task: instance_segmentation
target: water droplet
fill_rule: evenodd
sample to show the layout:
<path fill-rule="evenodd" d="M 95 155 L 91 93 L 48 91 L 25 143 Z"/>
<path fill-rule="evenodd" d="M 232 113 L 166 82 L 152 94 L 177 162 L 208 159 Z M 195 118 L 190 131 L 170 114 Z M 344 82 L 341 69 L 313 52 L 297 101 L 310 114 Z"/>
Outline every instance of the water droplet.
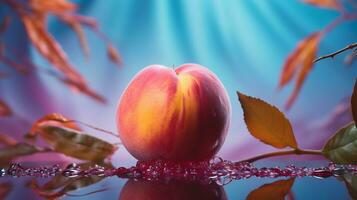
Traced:
<path fill-rule="evenodd" d="M 4 177 L 6 174 L 6 170 L 3 168 L 1 168 L 0 171 L 0 177 Z"/>
<path fill-rule="evenodd" d="M 229 184 L 232 180 L 233 179 L 229 176 L 225 176 L 221 177 L 218 177 L 215 182 L 216 182 L 216 184 L 221 186 Z"/>

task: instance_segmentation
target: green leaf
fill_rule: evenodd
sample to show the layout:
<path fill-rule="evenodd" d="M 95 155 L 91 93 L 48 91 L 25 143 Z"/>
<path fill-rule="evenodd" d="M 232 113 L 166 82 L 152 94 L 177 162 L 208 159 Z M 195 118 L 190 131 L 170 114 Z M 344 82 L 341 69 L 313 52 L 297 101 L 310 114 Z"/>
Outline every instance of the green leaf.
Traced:
<path fill-rule="evenodd" d="M 357 123 L 357 78 L 354 86 L 354 88 L 353 93 L 351 99 L 351 105 L 353 117 L 355 123 Z"/>
<path fill-rule="evenodd" d="M 297 149 L 297 143 L 293 131 L 292 127 L 289 121 L 279 109 L 259 99 L 245 95 L 239 92 L 237 92 L 244 114 L 244 119 L 246 123 L 248 129 L 251 135 L 265 143 L 278 148 L 293 147 L 291 148 Z"/>
<path fill-rule="evenodd" d="M 341 129 L 327 142 L 323 148 L 323 153 L 327 158 L 336 163 L 343 164 L 356 164 L 357 162 L 357 129 L 354 123 L 352 123 Z"/>
<path fill-rule="evenodd" d="M 246 199 L 249 200 L 255 200 L 259 199 L 270 200 L 284 200 L 285 196 L 289 193 L 294 183 L 294 178 L 286 180 L 280 180 L 272 183 L 266 184 L 250 192 Z"/>
<path fill-rule="evenodd" d="M 99 161 L 103 160 L 113 154 L 117 147 L 114 145 L 105 141 L 95 137 L 76 130 L 63 127 L 53 126 L 47 125 L 49 126 L 42 126 L 39 135 L 57 152 L 62 153 L 68 156 L 76 158 L 83 160 L 94 161 Z"/>
<path fill-rule="evenodd" d="M 345 183 L 347 188 L 350 195 L 353 200 L 357 200 L 357 176 L 355 175 L 350 174 L 346 174 L 342 176 L 342 178 Z"/>

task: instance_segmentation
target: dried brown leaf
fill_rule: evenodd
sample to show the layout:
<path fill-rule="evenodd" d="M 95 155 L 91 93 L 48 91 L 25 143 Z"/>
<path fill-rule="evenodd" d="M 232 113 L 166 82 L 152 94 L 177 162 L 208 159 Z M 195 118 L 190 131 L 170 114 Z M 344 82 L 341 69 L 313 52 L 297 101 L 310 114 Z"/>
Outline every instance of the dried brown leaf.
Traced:
<path fill-rule="evenodd" d="M 256 200 L 260 199 L 269 200 L 284 200 L 286 195 L 289 193 L 294 183 L 294 179 L 289 179 L 287 180 L 281 180 L 268 184 L 266 184 L 256 189 L 249 193 L 247 200 Z"/>
<path fill-rule="evenodd" d="M 294 90 L 286 104 L 286 108 L 289 109 L 292 105 L 296 99 L 298 94 L 300 91 L 303 83 L 313 66 L 316 55 L 318 45 L 320 41 L 322 34 L 319 32 L 317 32 L 312 34 L 300 42 L 297 47 L 289 56 L 284 66 L 281 74 L 279 86 L 280 88 L 284 87 L 287 83 L 291 81 L 294 76 L 298 73 L 296 82 Z"/>
<path fill-rule="evenodd" d="M 6 103 L 2 100 L 0 98 L 0 116 L 10 116 L 14 113 L 13 112 L 10 107 L 9 107 L 7 103 Z"/>
<path fill-rule="evenodd" d="M 30 0 L 29 3 L 30 8 L 34 11 L 37 12 L 47 13 L 45 12 L 61 13 L 66 12 L 73 11 L 76 9 L 76 5 L 66 0 L 49 0 L 51 1 L 43 0 Z"/>
<path fill-rule="evenodd" d="M 353 93 L 351 99 L 351 105 L 353 118 L 355 122 L 356 125 L 357 123 L 357 78 L 354 86 Z"/>
<path fill-rule="evenodd" d="M 338 1 L 339 0 L 303 0 L 303 2 L 316 6 L 324 8 L 329 8 L 338 10 L 342 7 L 341 6 Z"/>
<path fill-rule="evenodd" d="M 69 129 L 64 127 L 45 125 L 47 126 L 41 126 L 41 131 L 39 131 L 39 135 L 57 152 L 65 154 L 65 155 L 83 160 L 96 161 L 101 161 L 108 157 L 112 155 L 117 148 L 116 146 L 112 144 L 100 139 L 82 132 L 77 131 L 73 129 Z"/>
<path fill-rule="evenodd" d="M 13 185 L 9 182 L 2 182 L 4 183 L 0 183 L 0 199 L 5 199 L 11 191 L 13 187 Z"/>
<path fill-rule="evenodd" d="M 11 160 L 18 157 L 22 156 L 31 155 L 35 153 L 42 152 L 42 150 L 35 146 L 25 143 L 17 143 L 17 144 L 4 147 L 0 149 L 0 160 L 2 161 L 7 160 Z"/>
<path fill-rule="evenodd" d="M 14 145 L 18 143 L 18 141 L 13 138 L 9 136 L 4 134 L 0 134 L 0 144 L 9 145 Z"/>
<path fill-rule="evenodd" d="M 290 147 L 295 149 L 299 147 L 298 146 L 294 134 L 292 127 L 289 121 L 279 109 L 259 99 L 247 96 L 239 92 L 237 92 L 244 114 L 244 119 L 246 123 L 248 129 L 251 134 L 256 138 L 267 144 L 271 145 L 277 148 L 281 148 Z"/>
<path fill-rule="evenodd" d="M 121 65 L 122 64 L 122 60 L 117 50 L 113 45 L 109 44 L 108 43 L 107 49 L 107 53 L 110 60 L 118 65 Z"/>

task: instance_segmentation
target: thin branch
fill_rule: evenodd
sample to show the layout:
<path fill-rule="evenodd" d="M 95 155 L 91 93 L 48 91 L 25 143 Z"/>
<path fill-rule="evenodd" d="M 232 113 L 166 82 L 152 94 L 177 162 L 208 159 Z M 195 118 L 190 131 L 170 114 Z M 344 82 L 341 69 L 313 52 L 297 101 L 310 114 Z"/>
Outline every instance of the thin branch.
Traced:
<path fill-rule="evenodd" d="M 69 123 L 73 122 L 76 123 L 81 124 L 88 127 L 101 132 L 108 134 L 117 138 L 119 138 L 119 135 L 113 132 L 100 128 L 96 127 L 86 123 L 76 120 L 69 120 L 63 123 Z"/>
<path fill-rule="evenodd" d="M 286 155 L 308 155 L 306 154 L 313 155 L 322 155 L 322 152 L 319 150 L 310 150 L 292 149 L 294 150 L 281 151 L 269 153 L 264 154 L 260 155 L 247 159 L 239 161 L 236 163 L 241 162 L 254 162 L 258 160 L 272 157 Z"/>
<path fill-rule="evenodd" d="M 352 43 L 354 44 L 351 44 L 337 51 L 330 54 L 325 55 L 318 58 L 314 60 L 314 63 L 319 61 L 323 59 L 330 58 L 335 58 L 333 57 L 345 51 L 352 49 L 357 48 L 357 43 Z"/>

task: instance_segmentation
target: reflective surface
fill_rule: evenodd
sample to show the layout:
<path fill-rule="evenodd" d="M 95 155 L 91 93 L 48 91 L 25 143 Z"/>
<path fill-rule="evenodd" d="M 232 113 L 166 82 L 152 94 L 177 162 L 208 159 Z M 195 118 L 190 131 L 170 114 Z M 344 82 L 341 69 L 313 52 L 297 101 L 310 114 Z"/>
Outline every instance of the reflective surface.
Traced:
<path fill-rule="evenodd" d="M 64 199 L 143 199 L 258 199 L 260 194 L 267 198 L 271 196 L 276 198 L 282 195 L 294 199 L 351 199 L 350 195 L 356 195 L 356 176 L 351 176 L 323 178 L 305 177 L 292 179 L 286 178 L 262 178 L 252 177 L 247 179 L 235 180 L 224 186 L 220 186 L 214 183 L 206 184 L 196 182 L 174 181 L 164 180 L 158 181 L 130 180 L 119 178 L 116 176 L 106 178 L 100 177 L 79 177 L 70 178 L 62 176 L 47 178 L 35 178 L 23 177 L 19 178 L 5 177 L 1 177 L 1 184 L 10 183 L 11 187 L 10 193 L 7 195 L 7 199 L 30 199 L 49 198 L 64 197 Z M 283 167 L 293 163 L 278 161 L 270 161 L 257 163 L 258 168 L 278 166 Z M 294 162 L 295 166 L 317 167 L 326 166 L 327 162 L 300 162 Z M 25 163 L 22 165 L 31 166 L 39 166 L 40 163 L 33 164 Z M 4 192 L 7 185 L 2 185 L 1 196 Z M 42 163 L 42 166 L 51 164 Z M 112 166 L 106 165 L 107 169 Z M 65 163 L 60 166 L 65 166 Z"/>

